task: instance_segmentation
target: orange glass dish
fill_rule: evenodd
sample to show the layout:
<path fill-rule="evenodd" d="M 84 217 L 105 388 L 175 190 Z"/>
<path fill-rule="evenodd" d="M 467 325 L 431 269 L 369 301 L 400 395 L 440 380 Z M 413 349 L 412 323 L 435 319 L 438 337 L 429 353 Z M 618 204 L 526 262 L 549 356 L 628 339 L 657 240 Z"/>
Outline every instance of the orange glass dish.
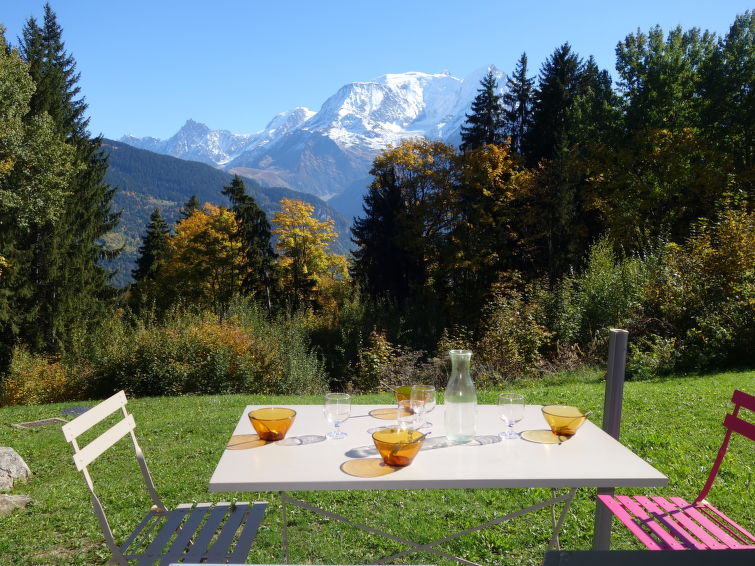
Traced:
<path fill-rule="evenodd" d="M 571 438 L 581 426 L 587 418 L 587 414 L 578 408 L 573 406 L 559 405 L 549 405 L 542 408 L 543 416 L 550 427 L 553 434 L 561 438 Z"/>
<path fill-rule="evenodd" d="M 285 408 L 270 407 L 258 409 L 249 412 L 248 416 L 252 425 L 262 441 L 277 441 L 283 439 L 294 421 L 296 413 L 293 409 Z"/>
<path fill-rule="evenodd" d="M 389 428 L 376 431 L 372 434 L 373 441 L 385 464 L 389 466 L 400 467 L 408 466 L 413 460 L 423 444 L 426 435 L 416 430 L 395 428 Z"/>

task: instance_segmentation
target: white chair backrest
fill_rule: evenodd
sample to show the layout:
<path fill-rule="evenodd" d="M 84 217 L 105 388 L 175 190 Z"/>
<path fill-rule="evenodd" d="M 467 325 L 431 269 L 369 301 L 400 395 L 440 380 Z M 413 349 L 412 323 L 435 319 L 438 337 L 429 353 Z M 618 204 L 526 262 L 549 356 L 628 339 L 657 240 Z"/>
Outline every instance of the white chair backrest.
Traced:
<path fill-rule="evenodd" d="M 127 400 L 124 392 L 120 391 L 108 399 L 95 406 L 62 427 L 65 439 L 74 446 L 74 461 L 79 471 L 81 471 L 92 462 L 126 435 L 133 431 L 135 427 L 134 417 L 126 412 L 125 407 Z M 77 440 L 79 436 L 107 418 L 118 410 L 122 411 L 124 418 L 81 449 Z"/>
<path fill-rule="evenodd" d="M 134 434 L 135 422 L 133 416 L 126 411 L 127 398 L 124 392 L 120 391 L 87 411 L 62 427 L 64 436 L 74 449 L 73 459 L 78 471 L 82 472 L 90 492 L 91 500 L 106 539 L 112 551 L 118 551 L 102 505 L 94 490 L 93 481 L 86 467 L 125 436 L 130 435 L 135 452 L 135 455 L 140 467 L 147 491 L 157 509 L 162 511 L 166 509 L 156 491 L 143 454 Z M 123 418 L 83 447 L 79 447 L 78 437 L 118 411 L 122 413 Z"/>

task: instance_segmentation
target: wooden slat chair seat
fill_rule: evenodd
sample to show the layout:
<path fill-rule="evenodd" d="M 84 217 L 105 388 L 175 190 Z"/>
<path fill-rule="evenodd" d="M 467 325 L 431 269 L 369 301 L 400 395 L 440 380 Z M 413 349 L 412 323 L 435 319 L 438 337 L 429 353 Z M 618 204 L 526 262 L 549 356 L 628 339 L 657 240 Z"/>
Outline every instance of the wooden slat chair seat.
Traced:
<path fill-rule="evenodd" d="M 244 503 L 216 503 L 182 504 L 171 510 L 166 507 L 158 496 L 141 449 L 136 439 L 134 417 L 126 411 L 127 397 L 123 390 L 97 405 L 62 427 L 65 438 L 74 448 L 74 462 L 78 470 L 82 472 L 89 490 L 91 501 L 112 556 L 110 563 L 146 565 L 197 562 L 241 564 L 245 563 L 257 531 L 263 518 L 266 506 L 266 502 Z M 141 522 L 121 546 L 115 541 L 102 505 L 94 490 L 94 485 L 87 466 L 127 435 L 130 436 L 147 491 L 153 504 Z M 123 418 L 82 448 L 78 444 L 78 437 L 120 410 Z"/>
<path fill-rule="evenodd" d="M 726 415 L 723 423 L 727 430 L 718 454 L 704 487 L 692 504 L 679 497 L 659 497 L 598 495 L 598 497 L 625 526 L 650 550 L 692 550 L 755 549 L 755 536 L 713 506 L 705 499 L 715 479 L 728 448 L 732 433 L 737 433 L 755 441 L 755 425 L 739 416 L 740 409 L 755 411 L 755 397 L 737 389 L 733 394 L 734 412 Z"/>

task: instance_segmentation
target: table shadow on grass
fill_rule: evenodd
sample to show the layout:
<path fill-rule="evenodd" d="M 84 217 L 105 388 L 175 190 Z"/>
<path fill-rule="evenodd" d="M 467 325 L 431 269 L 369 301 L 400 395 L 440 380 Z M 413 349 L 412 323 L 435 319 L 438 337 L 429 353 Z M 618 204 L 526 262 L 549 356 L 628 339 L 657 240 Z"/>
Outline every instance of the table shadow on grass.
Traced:
<path fill-rule="evenodd" d="M 326 437 L 322 435 L 305 435 L 288 437 L 276 442 L 270 442 L 263 440 L 256 434 L 233 435 L 226 446 L 226 450 L 242 450 L 256 448 L 270 444 L 279 444 L 285 446 L 295 446 L 312 444 L 325 441 Z"/>

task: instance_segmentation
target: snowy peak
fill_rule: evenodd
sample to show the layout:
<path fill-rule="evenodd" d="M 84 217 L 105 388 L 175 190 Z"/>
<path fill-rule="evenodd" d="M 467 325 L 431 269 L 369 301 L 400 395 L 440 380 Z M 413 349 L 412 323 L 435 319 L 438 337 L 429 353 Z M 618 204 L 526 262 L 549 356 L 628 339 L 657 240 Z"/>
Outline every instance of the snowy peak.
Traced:
<path fill-rule="evenodd" d="M 374 151 L 409 137 L 444 138 L 444 125 L 467 103 L 460 98 L 463 81 L 447 73 L 435 74 L 409 72 L 400 74 L 387 74 L 366 82 L 358 82 L 347 84 L 325 102 L 319 112 L 306 124 L 306 129 L 323 133 L 345 147 L 361 145 Z"/>
<path fill-rule="evenodd" d="M 173 137 L 166 141 L 166 149 L 173 156 L 200 161 L 214 165 L 221 165 L 229 161 L 235 155 L 245 147 L 249 140 L 249 135 L 234 134 L 226 130 L 212 130 L 206 125 L 190 119 L 184 125 Z"/>
<path fill-rule="evenodd" d="M 264 129 L 253 134 L 234 134 L 226 130 L 210 130 L 206 125 L 189 119 L 174 136 L 164 142 L 155 138 L 137 138 L 125 136 L 120 140 L 137 147 L 188 159 L 194 159 L 222 167 L 242 154 L 258 151 L 298 130 L 303 130 L 327 136 L 343 148 L 359 148 L 372 152 L 379 151 L 389 144 L 396 144 L 403 139 L 417 137 L 455 141 L 482 78 L 492 68 L 496 74 L 501 88 L 505 82 L 504 74 L 491 65 L 479 69 L 462 79 L 453 76 L 447 71 L 435 74 L 412 72 L 383 75 L 369 81 L 346 84 L 325 101 L 317 113 L 302 106 L 275 116 Z"/>
<path fill-rule="evenodd" d="M 403 99 L 387 85 L 363 82 L 365 83 L 352 83 L 343 87 L 325 102 L 316 116 L 311 119 L 307 127 L 310 131 L 317 131 L 332 137 L 335 141 L 350 145 L 388 136 L 404 127 L 409 121 L 407 114 L 407 101 Z"/>
<path fill-rule="evenodd" d="M 205 134 L 210 131 L 208 127 L 204 124 L 197 122 L 192 119 L 188 119 L 179 131 L 177 135 L 192 136 L 199 136 Z"/>
<path fill-rule="evenodd" d="M 495 72 L 501 92 L 505 86 L 505 75 L 492 65 L 479 69 L 462 79 L 445 72 L 434 74 L 415 72 L 382 75 L 371 80 L 346 84 L 324 102 L 317 113 L 301 106 L 273 117 L 264 129 L 252 134 L 234 134 L 226 130 L 212 130 L 202 123 L 189 119 L 174 136 L 164 141 L 153 138 L 124 137 L 120 140 L 137 147 L 186 159 L 201 161 L 254 178 L 262 183 L 288 187 L 328 198 L 335 195 L 363 191 L 369 179 L 368 171 L 373 158 L 388 145 L 396 145 L 403 139 L 421 137 L 440 139 L 456 146 L 460 141 L 460 128 L 480 87 L 480 82 L 490 69 Z"/>
<path fill-rule="evenodd" d="M 305 107 L 298 107 L 293 110 L 279 114 L 270 121 L 263 132 L 271 139 L 285 134 L 299 127 L 317 113 Z"/>

